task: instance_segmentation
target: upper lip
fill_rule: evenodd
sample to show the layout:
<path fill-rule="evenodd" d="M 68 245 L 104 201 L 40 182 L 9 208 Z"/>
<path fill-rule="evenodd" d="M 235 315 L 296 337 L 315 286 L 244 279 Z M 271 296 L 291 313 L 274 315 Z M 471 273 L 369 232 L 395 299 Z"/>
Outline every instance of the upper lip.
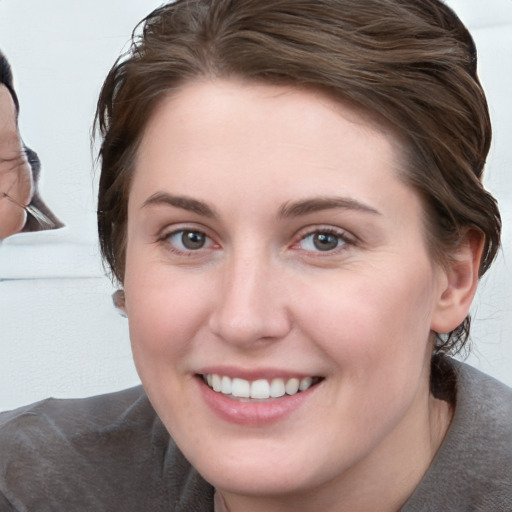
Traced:
<path fill-rule="evenodd" d="M 197 373 L 201 375 L 211 375 L 215 374 L 232 378 L 239 378 L 251 381 L 262 379 L 271 380 L 276 378 L 289 379 L 293 378 L 318 377 L 320 376 L 318 374 L 301 371 L 295 371 L 287 369 L 269 368 L 254 368 L 250 369 L 224 365 L 222 366 L 210 366 L 201 368 Z"/>

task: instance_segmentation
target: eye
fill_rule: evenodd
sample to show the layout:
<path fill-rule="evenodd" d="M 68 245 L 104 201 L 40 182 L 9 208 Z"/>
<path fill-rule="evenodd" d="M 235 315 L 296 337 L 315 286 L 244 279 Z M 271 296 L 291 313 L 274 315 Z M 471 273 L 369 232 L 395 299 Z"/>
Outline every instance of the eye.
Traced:
<path fill-rule="evenodd" d="M 189 252 L 207 248 L 213 245 L 213 241 L 203 232 L 195 230 L 179 230 L 165 236 L 166 241 L 170 244 L 175 251 L 180 252 Z"/>
<path fill-rule="evenodd" d="M 306 251 L 325 252 L 333 251 L 346 244 L 345 235 L 336 231 L 328 230 L 316 231 L 305 236 L 301 239 L 299 244 L 300 248 Z"/>

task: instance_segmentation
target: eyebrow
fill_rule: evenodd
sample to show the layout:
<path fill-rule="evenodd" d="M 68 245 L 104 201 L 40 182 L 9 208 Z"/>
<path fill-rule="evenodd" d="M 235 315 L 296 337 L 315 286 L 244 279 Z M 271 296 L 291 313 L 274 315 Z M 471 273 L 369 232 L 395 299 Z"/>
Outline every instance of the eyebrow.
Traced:
<path fill-rule="evenodd" d="M 359 211 L 376 215 L 382 215 L 379 211 L 365 204 L 351 198 L 339 197 L 326 197 L 308 198 L 283 205 L 280 209 L 280 217 L 292 217 L 303 216 L 320 211 L 332 209 L 343 209 Z"/>
<path fill-rule="evenodd" d="M 279 211 L 279 216 L 283 218 L 296 217 L 303 216 L 320 211 L 332 209 L 343 209 L 359 211 L 376 215 L 380 215 L 379 211 L 365 204 L 350 198 L 338 197 L 318 197 L 314 198 L 308 198 L 284 204 Z M 165 192 L 156 192 L 145 200 L 141 208 L 156 205 L 167 205 L 182 209 L 210 218 L 216 218 L 217 216 L 213 209 L 204 202 L 185 196 L 178 196 L 169 194 Z"/>
<path fill-rule="evenodd" d="M 163 192 L 157 192 L 144 201 L 144 202 L 141 208 L 145 208 L 149 206 L 158 205 L 168 205 L 189 211 L 203 216 L 212 218 L 216 217 L 214 210 L 204 202 L 185 196 L 179 196 L 173 195 Z"/>

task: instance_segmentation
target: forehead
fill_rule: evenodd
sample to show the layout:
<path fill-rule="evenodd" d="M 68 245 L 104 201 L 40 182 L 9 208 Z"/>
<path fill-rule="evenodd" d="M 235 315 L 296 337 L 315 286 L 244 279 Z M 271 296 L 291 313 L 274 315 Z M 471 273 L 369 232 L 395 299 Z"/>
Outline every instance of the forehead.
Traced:
<path fill-rule="evenodd" d="M 287 187 L 291 186 L 293 178 L 304 178 L 308 173 L 311 180 L 320 180 L 319 173 L 335 173 L 342 170 L 360 179 L 374 179 L 371 173 L 361 171 L 379 167 L 385 161 L 393 175 L 401 166 L 402 145 L 395 133 L 377 118 L 348 103 L 337 100 L 319 91 L 243 82 L 218 80 L 191 83 L 162 101 L 149 121 L 139 148 L 135 169 L 134 186 L 149 187 L 154 180 L 164 180 L 175 184 L 183 178 L 191 182 L 227 180 L 232 187 L 240 180 L 252 177 L 254 182 L 264 179 L 270 172 L 277 184 L 280 177 L 285 178 Z"/>

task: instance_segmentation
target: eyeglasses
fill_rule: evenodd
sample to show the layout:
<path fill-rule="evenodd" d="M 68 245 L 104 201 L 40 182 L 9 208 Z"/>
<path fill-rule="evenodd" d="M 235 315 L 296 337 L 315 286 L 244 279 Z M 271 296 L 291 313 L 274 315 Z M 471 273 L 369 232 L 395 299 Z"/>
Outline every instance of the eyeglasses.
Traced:
<path fill-rule="evenodd" d="M 0 197 L 3 197 L 22 208 L 36 220 L 43 228 L 48 229 L 52 229 L 56 227 L 56 224 L 42 212 L 36 207 L 32 205 L 24 205 L 15 199 L 5 192 L 0 192 Z"/>

